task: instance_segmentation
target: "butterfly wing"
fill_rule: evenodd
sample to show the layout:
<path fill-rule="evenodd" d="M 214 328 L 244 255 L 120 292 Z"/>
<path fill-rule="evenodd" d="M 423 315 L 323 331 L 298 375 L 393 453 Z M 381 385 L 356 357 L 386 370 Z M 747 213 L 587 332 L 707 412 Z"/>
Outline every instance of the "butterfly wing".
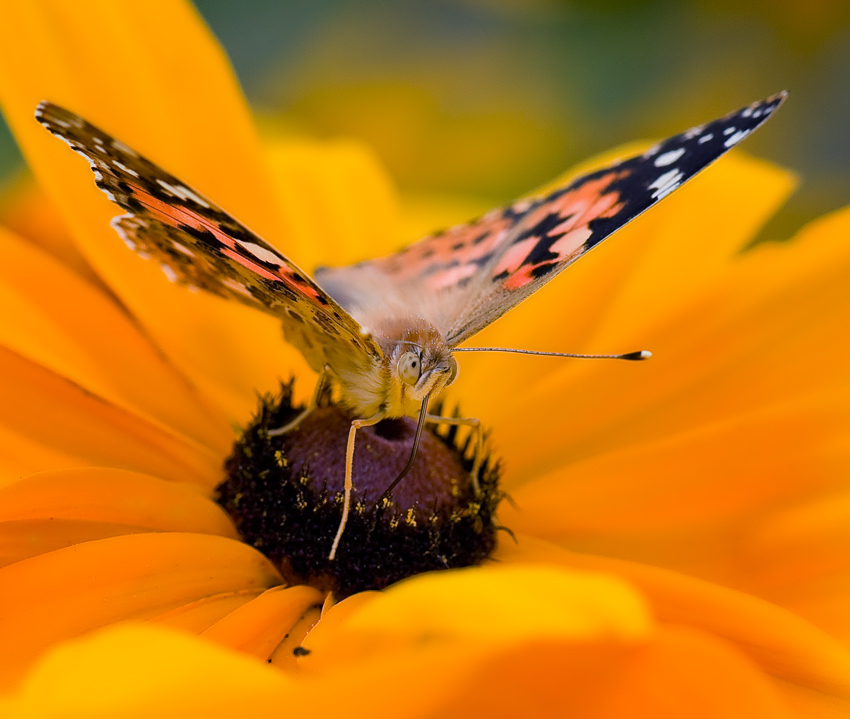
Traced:
<path fill-rule="evenodd" d="M 327 363 L 334 367 L 381 360 L 381 350 L 347 312 L 298 267 L 208 199 L 116 139 L 71 112 L 48 102 L 42 102 L 35 113 L 39 122 L 89 161 L 96 176 L 96 184 L 127 213 L 114 219 L 112 224 L 128 245 L 139 254 L 156 260 L 170 280 L 223 297 L 236 300 L 282 319 L 288 336 L 296 334 L 295 343 L 317 372 Z"/>
<path fill-rule="evenodd" d="M 465 341 L 541 287 L 593 247 L 686 182 L 764 123 L 786 97 L 783 93 L 744 108 L 725 117 L 667 139 L 645 153 L 581 177 L 541 197 L 525 199 L 507 207 L 493 211 L 475 221 L 426 238 L 393 255 L 349 267 L 323 270 L 316 277 L 327 290 L 345 303 L 369 295 L 365 287 L 381 285 L 386 293 L 425 298 L 436 308 L 431 317 L 452 348 Z"/>

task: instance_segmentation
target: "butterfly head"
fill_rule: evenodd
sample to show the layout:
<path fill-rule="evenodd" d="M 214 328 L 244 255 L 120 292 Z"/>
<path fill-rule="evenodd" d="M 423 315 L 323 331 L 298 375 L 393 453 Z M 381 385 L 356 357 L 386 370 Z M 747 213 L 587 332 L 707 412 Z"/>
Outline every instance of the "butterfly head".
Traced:
<path fill-rule="evenodd" d="M 385 370 L 389 375 L 385 405 L 388 416 L 414 415 L 419 413 L 422 403 L 428 396 L 436 396 L 445 387 L 453 382 L 457 374 L 457 362 L 440 334 L 429 325 L 422 327 L 407 327 L 393 339 L 388 339 L 383 343 L 385 352 Z"/>

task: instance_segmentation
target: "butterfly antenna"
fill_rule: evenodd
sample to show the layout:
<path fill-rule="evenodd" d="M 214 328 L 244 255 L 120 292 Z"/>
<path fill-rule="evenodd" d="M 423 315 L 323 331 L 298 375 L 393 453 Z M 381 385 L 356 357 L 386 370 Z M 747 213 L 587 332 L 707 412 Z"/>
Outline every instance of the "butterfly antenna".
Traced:
<path fill-rule="evenodd" d="M 491 347 L 484 347 L 480 348 L 454 348 L 451 352 L 504 352 L 531 355 L 588 359 L 610 359 L 634 361 L 639 361 L 649 359 L 653 354 L 647 350 L 642 350 L 621 354 L 605 355 L 585 354 L 565 353 L 527 350 L 511 348 Z"/>
<path fill-rule="evenodd" d="M 425 423 L 430 395 L 430 393 L 423 399 L 414 438 L 412 450 L 410 457 L 406 465 L 395 479 L 383 493 L 380 499 L 382 500 L 388 497 L 391 492 L 408 473 L 412 469 L 418 449 L 423 428 Z"/>

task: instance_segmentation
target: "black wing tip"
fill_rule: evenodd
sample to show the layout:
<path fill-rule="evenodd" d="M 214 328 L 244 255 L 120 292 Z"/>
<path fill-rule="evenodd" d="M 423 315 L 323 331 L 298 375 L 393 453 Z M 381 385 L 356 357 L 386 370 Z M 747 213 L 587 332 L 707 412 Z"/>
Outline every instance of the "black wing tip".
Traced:
<path fill-rule="evenodd" d="M 768 119 L 773 113 L 777 109 L 784 103 L 788 96 L 788 92 L 785 89 L 762 100 L 754 102 L 741 108 L 737 111 L 731 114 L 732 117 L 736 116 L 749 117 L 760 120 L 759 125 Z"/>

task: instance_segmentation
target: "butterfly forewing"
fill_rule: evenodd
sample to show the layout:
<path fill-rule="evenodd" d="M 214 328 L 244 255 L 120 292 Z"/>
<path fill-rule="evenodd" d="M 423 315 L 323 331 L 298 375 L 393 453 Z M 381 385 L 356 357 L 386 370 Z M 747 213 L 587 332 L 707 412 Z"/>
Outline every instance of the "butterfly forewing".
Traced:
<path fill-rule="evenodd" d="M 362 301 L 369 288 L 381 287 L 381 294 L 426 297 L 436 309 L 431 315 L 451 347 L 472 336 L 538 289 L 590 249 L 683 184 L 746 137 L 764 122 L 784 100 L 784 93 L 753 104 L 723 118 L 667 139 L 647 152 L 576 179 L 542 197 L 529 198 L 490 213 L 477 220 L 424 239 L 391 256 L 343 268 L 322 271 L 316 278 L 333 294 Z"/>
<path fill-rule="evenodd" d="M 327 362 L 356 365 L 380 360 L 381 352 L 375 343 L 345 311 L 306 274 L 276 250 L 212 202 L 130 148 L 73 113 L 48 102 L 42 102 L 35 116 L 51 132 L 88 160 L 95 172 L 97 185 L 128 214 L 114 218 L 113 225 L 129 246 L 141 255 L 155 259 L 168 277 L 173 281 L 247 304 L 282 319 L 285 325 L 297 329 L 305 355 L 317 371 Z"/>

